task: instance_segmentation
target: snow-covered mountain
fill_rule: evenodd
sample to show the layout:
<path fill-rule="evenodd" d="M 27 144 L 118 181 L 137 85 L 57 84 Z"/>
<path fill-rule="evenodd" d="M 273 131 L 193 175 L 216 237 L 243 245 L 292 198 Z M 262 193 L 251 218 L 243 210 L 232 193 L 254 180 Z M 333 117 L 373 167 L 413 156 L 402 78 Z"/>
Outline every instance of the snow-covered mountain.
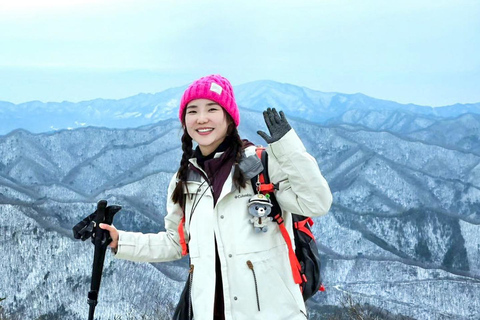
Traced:
<path fill-rule="evenodd" d="M 360 94 L 327 93 L 287 84 L 270 81 L 257 81 L 234 87 L 239 107 L 257 111 L 270 107 L 275 107 L 284 111 L 287 115 L 319 124 L 356 124 L 379 130 L 399 130 L 407 132 L 424 128 L 434 120 L 454 118 L 464 114 L 480 114 L 480 104 L 463 104 L 434 108 L 410 104 L 406 105 L 384 100 L 377 99 Z M 0 134 L 5 134 L 13 130 L 20 128 L 36 133 L 90 126 L 97 126 L 113 128 L 131 128 L 155 123 L 161 120 L 177 118 L 179 99 L 186 86 L 167 90 L 154 94 L 142 94 L 118 100 L 97 99 L 75 103 L 67 102 L 44 102 L 34 101 L 16 105 L 8 102 L 0 102 Z"/>
<path fill-rule="evenodd" d="M 115 128 L 130 128 L 155 123 L 161 120 L 172 119 L 177 116 L 179 99 L 185 88 L 174 88 L 155 94 L 140 94 L 128 98 L 117 100 L 98 99 L 76 103 L 68 102 L 46 102 L 34 101 L 16 105 L 6 102 L 0 102 L 0 134 L 5 134 L 13 130 L 21 128 L 36 133 L 78 128 L 90 126 L 97 126 Z"/>
<path fill-rule="evenodd" d="M 316 158 L 334 193 L 334 204 L 328 216 L 315 219 L 314 232 L 320 242 L 323 260 L 323 275 L 327 291 L 316 295 L 308 304 L 314 319 L 324 319 L 323 312 L 339 305 L 344 294 L 349 294 L 357 301 L 416 319 L 480 319 L 480 237 L 480 193 L 479 114 L 455 110 L 447 114 L 430 114 L 421 107 L 408 106 L 417 112 L 383 106 L 361 109 L 365 116 L 354 115 L 355 107 L 345 109 L 322 120 L 315 119 L 310 109 L 326 110 L 333 108 L 332 100 L 342 94 L 325 94 L 288 85 L 261 82 L 272 86 L 271 99 L 262 104 L 260 96 L 266 96 L 268 91 L 253 91 L 258 85 L 238 87 L 237 95 L 242 102 L 240 134 L 258 144 L 264 143 L 255 131 L 264 128 L 261 111 L 268 104 L 282 109 L 292 105 L 290 121 L 309 151 Z M 140 127 L 127 129 L 106 128 L 110 123 L 101 126 L 34 134 L 24 130 L 16 130 L 0 137 L 0 247 L 3 257 L 0 261 L 0 297 L 7 297 L 1 303 L 7 311 L 14 312 L 23 319 L 84 319 L 88 311 L 86 300 L 93 254 L 92 243 L 73 240 L 71 229 L 74 224 L 93 211 L 99 198 L 122 205 L 123 209 L 116 215 L 115 226 L 125 230 L 152 232 L 162 229 L 167 183 L 176 170 L 181 153 L 180 145 L 181 129 L 177 119 L 166 119 Z M 113 259 L 108 253 L 96 315 L 101 319 L 113 319 L 115 315 L 158 315 L 167 320 L 176 303 L 186 277 L 186 261 L 158 264 L 135 263 Z M 176 108 L 160 111 L 160 106 L 158 112 L 171 112 L 171 118 L 176 118 Z M 308 109 L 295 111 L 308 101 L 312 101 Z M 174 92 L 165 101 L 176 99 Z M 139 110 L 129 105 L 129 111 Z M 96 100 L 101 110 L 101 100 Z"/>

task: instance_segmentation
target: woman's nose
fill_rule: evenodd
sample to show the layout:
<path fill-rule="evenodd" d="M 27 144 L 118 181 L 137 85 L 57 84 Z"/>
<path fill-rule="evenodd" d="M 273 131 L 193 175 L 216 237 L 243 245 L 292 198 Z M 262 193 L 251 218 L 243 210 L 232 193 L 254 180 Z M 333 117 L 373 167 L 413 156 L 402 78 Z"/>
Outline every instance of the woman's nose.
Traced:
<path fill-rule="evenodd" d="M 208 116 L 207 118 L 206 114 L 202 113 L 199 113 L 197 119 L 197 123 L 204 123 L 208 122 Z"/>

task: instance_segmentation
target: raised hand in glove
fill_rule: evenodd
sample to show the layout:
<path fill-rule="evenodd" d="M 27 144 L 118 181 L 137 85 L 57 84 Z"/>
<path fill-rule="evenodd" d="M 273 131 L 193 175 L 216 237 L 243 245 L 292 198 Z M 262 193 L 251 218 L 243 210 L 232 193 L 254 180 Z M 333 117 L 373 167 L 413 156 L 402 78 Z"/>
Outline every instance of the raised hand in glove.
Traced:
<path fill-rule="evenodd" d="M 270 133 L 270 136 L 265 133 L 266 132 L 260 131 L 256 132 L 269 144 L 277 141 L 281 139 L 291 128 L 282 110 L 279 114 L 278 114 L 275 108 L 269 108 L 263 112 L 264 119 L 268 129 Z"/>

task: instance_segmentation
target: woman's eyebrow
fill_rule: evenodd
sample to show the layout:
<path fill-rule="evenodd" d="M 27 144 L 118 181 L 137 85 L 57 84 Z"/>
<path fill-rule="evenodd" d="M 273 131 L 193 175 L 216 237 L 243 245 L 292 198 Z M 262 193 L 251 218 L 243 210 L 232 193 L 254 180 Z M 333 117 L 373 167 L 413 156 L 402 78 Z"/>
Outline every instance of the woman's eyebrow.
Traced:
<path fill-rule="evenodd" d="M 217 102 L 211 102 L 209 104 L 208 102 L 205 106 L 217 106 L 221 107 L 220 106 Z M 198 106 L 193 104 L 191 105 L 189 105 L 185 108 L 188 109 L 193 108 L 197 108 Z"/>

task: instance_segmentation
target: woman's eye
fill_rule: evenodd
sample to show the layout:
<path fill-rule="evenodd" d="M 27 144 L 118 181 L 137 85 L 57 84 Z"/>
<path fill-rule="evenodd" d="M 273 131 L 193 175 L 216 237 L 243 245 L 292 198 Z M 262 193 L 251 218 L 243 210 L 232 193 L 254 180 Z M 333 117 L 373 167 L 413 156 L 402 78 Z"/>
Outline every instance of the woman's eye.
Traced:
<path fill-rule="evenodd" d="M 218 108 L 213 108 L 209 109 L 210 112 L 217 111 L 218 111 Z"/>
<path fill-rule="evenodd" d="M 190 110 L 186 112 L 188 113 L 186 114 L 194 114 L 197 112 L 194 110 Z"/>

